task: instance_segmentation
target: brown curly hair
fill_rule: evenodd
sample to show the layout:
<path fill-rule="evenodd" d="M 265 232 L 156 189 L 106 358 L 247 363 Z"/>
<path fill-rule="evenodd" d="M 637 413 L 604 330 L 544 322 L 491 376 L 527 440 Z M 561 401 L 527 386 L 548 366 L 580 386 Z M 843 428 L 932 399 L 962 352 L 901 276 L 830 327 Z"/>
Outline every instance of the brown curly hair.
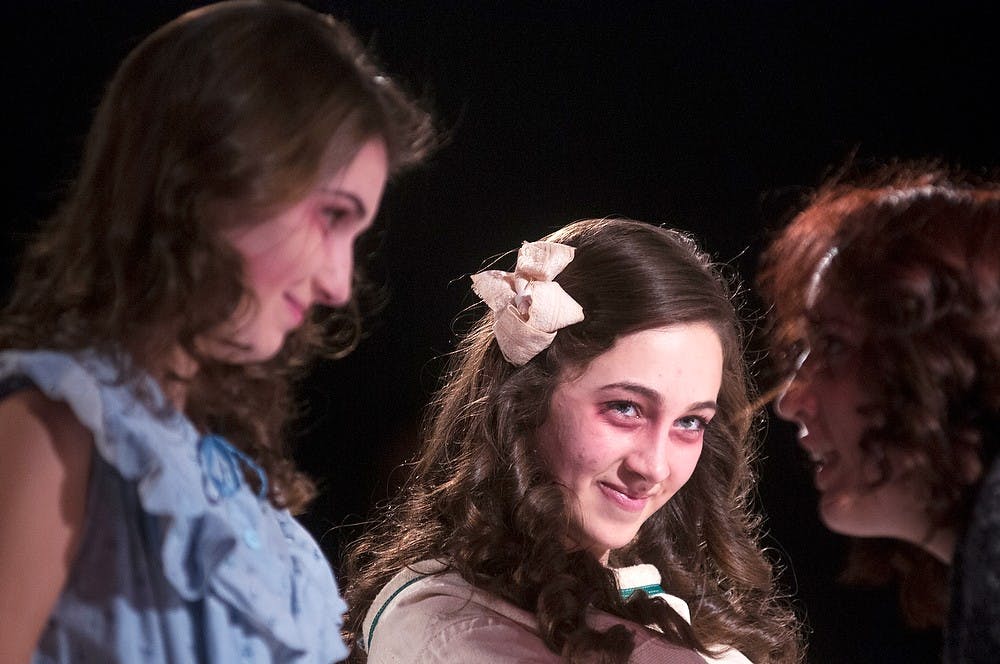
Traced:
<path fill-rule="evenodd" d="M 668 641 L 704 651 L 706 644 L 727 644 L 738 648 L 756 662 L 795 662 L 799 652 L 794 616 L 775 594 L 772 568 L 757 543 L 759 520 L 750 510 L 753 417 L 742 351 L 742 338 L 728 283 L 689 237 L 682 233 L 628 220 L 589 220 L 574 223 L 544 238 L 576 247 L 575 259 L 554 279 L 584 308 L 585 321 L 560 330 L 551 346 L 520 368 L 505 361 L 492 335 L 492 316 L 487 312 L 461 341 L 426 421 L 424 444 L 401 494 L 377 511 L 377 525 L 349 548 L 346 558 L 347 640 L 354 643 L 353 661 L 364 661 L 365 653 L 357 646 L 365 616 L 377 592 L 400 570 L 422 559 L 443 558 L 468 582 L 535 614 L 546 646 L 576 662 L 596 655 L 601 661 L 625 662 L 632 650 L 632 637 L 623 625 L 599 633 L 585 624 L 585 611 L 592 606 L 642 625 L 657 625 Z M 588 553 L 567 549 L 567 509 L 563 492 L 543 464 L 531 440 L 547 416 L 552 393 L 568 371 L 580 370 L 624 335 L 658 326 L 706 322 L 719 334 L 725 352 L 718 414 L 705 433 L 704 450 L 690 481 L 659 511 L 645 522 L 633 544 L 611 553 L 611 566 L 652 563 L 662 572 L 666 587 L 692 604 L 691 626 L 665 605 L 637 593 L 634 601 L 622 601 L 610 571 Z"/>
<path fill-rule="evenodd" d="M 377 137 L 386 143 L 391 173 L 421 160 L 432 145 L 431 117 L 376 67 L 347 26 L 298 4 L 263 0 L 244 0 L 214 4 L 188 13 L 158 29 L 129 54 L 110 81 L 88 133 L 79 173 L 65 200 L 26 249 L 12 296 L 0 319 L 0 348 L 98 349 L 115 360 L 127 381 L 145 371 L 165 381 L 182 379 L 163 372 L 168 356 L 180 348 L 198 361 L 199 372 L 187 381 L 186 413 L 199 428 L 221 434 L 252 455 L 268 472 L 274 504 L 300 509 L 313 493 L 312 484 L 295 470 L 283 446 L 281 430 L 289 412 L 289 373 L 322 347 L 349 350 L 355 337 L 357 316 L 351 305 L 331 316 L 328 311 L 290 337 L 279 357 L 260 365 L 228 366 L 198 353 L 194 340 L 229 318 L 248 291 L 244 284 L 240 257 L 217 233 L 225 218 L 252 225 L 297 200 L 321 179 L 341 169 L 367 140 Z"/>
<path fill-rule="evenodd" d="M 883 167 L 869 174 L 853 178 L 839 176 L 821 188 L 764 253 L 757 282 L 771 306 L 770 334 L 778 363 L 793 357 L 806 333 L 810 283 L 822 256 L 836 246 L 837 254 L 822 274 L 822 292 L 833 291 L 849 303 L 867 331 L 858 353 L 859 379 L 874 392 L 863 413 L 870 424 L 860 444 L 866 452 L 885 459 L 881 452 L 890 446 L 906 453 L 931 493 L 926 512 L 932 528 L 947 526 L 963 532 L 979 483 L 970 484 L 962 460 L 972 453 L 987 469 L 997 455 L 998 419 L 1000 408 L 1000 184 L 973 180 L 934 163 L 906 162 Z M 947 605 L 946 567 L 916 545 L 888 540 L 856 540 L 844 579 L 877 582 L 899 578 L 903 608 L 912 625 L 941 625 Z M 888 478 L 889 468 L 883 467 L 883 481 Z"/>

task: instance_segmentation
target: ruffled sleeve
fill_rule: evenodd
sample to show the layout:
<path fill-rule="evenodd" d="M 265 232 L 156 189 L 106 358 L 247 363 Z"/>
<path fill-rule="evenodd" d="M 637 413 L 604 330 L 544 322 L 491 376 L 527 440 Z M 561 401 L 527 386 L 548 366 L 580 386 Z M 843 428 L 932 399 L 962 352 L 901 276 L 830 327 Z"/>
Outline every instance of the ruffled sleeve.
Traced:
<path fill-rule="evenodd" d="M 134 592 L 147 596 L 165 596 L 156 585 L 162 584 L 192 606 L 191 628 L 225 644 L 228 630 L 251 633 L 277 660 L 301 662 L 328 662 L 342 659 L 348 655 L 339 634 L 345 607 L 331 571 L 316 542 L 286 511 L 276 509 L 244 482 L 242 469 L 251 462 L 220 438 L 206 442 L 186 417 L 170 408 L 155 382 L 147 378 L 138 385 L 120 380 L 116 368 L 95 353 L 68 354 L 48 351 L 10 351 L 0 354 L 0 384 L 26 379 L 51 399 L 66 402 L 80 422 L 92 432 L 96 453 L 128 483 L 135 487 L 143 525 L 139 531 L 159 560 L 149 568 L 162 570 L 162 578 L 153 573 L 140 584 L 154 586 L 143 590 L 116 589 L 115 593 Z M 240 471 L 220 490 L 218 475 L 205 468 L 205 444 L 212 444 L 215 454 L 227 455 Z M 127 595 L 124 600 L 129 611 L 167 611 Z M 212 625 L 197 625 L 198 620 L 213 620 Z"/>

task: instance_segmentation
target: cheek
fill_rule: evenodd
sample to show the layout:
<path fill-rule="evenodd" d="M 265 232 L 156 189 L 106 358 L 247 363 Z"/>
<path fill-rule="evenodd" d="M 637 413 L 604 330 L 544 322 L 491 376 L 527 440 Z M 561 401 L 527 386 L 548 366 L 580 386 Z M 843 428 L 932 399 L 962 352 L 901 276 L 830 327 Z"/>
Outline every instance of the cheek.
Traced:
<path fill-rule="evenodd" d="M 544 458 L 556 479 L 565 484 L 570 485 L 584 481 L 601 470 L 605 451 L 600 439 L 584 428 L 571 425 L 564 425 L 555 430 L 550 427 L 545 429 L 541 449 Z"/>
<path fill-rule="evenodd" d="M 575 446 L 569 453 L 565 463 L 569 471 L 578 478 L 583 478 L 590 477 L 604 469 L 604 458 L 601 453 L 601 449 L 597 449 L 592 445 L 585 445 L 583 446 Z"/>
<path fill-rule="evenodd" d="M 861 440 L 867 427 L 867 421 L 858 411 L 859 404 L 855 401 L 846 399 L 837 404 L 836 410 L 831 409 L 827 419 L 829 434 L 836 449 L 843 455 L 858 462 L 863 453 L 861 446 Z"/>
<path fill-rule="evenodd" d="M 838 409 L 843 415 L 859 419 L 862 417 L 858 410 L 867 402 L 871 402 L 871 392 L 865 390 L 858 375 L 845 369 L 841 376 L 835 378 L 829 382 L 825 395 L 830 401 L 837 404 Z"/>
<path fill-rule="evenodd" d="M 857 448 L 862 434 L 866 426 L 866 420 L 859 410 L 865 401 L 856 381 L 850 378 L 840 378 L 838 379 L 817 380 L 814 389 L 816 407 L 819 415 L 823 420 L 831 443 L 835 445 L 841 453 L 853 454 L 853 450 Z"/>
<path fill-rule="evenodd" d="M 294 284 L 322 258 L 322 242 L 319 238 L 312 242 L 307 242 L 297 234 L 251 260 L 246 267 L 248 280 L 251 286 L 259 295 L 272 294 Z"/>
<path fill-rule="evenodd" d="M 678 488 L 687 482 L 693 474 L 700 459 L 703 449 L 703 442 L 682 447 L 676 454 L 674 459 L 671 465 L 678 480 Z"/>
<path fill-rule="evenodd" d="M 281 289 L 282 284 L 286 272 L 280 269 L 281 266 L 276 264 L 272 261 L 259 261 L 248 266 L 247 272 L 248 284 L 252 289 L 258 298 L 266 297 Z"/>

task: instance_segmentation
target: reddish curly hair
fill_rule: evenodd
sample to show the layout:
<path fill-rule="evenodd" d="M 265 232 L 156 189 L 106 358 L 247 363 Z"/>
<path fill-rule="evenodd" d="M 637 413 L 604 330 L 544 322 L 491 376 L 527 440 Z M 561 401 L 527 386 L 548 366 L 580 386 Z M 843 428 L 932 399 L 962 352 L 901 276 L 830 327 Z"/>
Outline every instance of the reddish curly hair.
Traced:
<path fill-rule="evenodd" d="M 969 483 L 963 461 L 971 452 L 987 469 L 997 456 L 1000 403 L 1000 184 L 976 181 L 934 164 L 909 162 L 887 166 L 853 181 L 840 178 L 824 185 L 764 252 L 757 282 L 771 309 L 769 328 L 777 362 L 787 368 L 805 334 L 812 278 L 822 257 L 835 247 L 838 253 L 823 272 L 822 287 L 849 302 L 867 331 L 856 362 L 873 399 L 863 413 L 870 423 L 861 445 L 871 455 L 891 446 L 906 453 L 931 493 L 926 512 L 932 528 L 946 525 L 962 533 L 979 483 Z M 948 602 L 945 566 L 915 545 L 888 540 L 856 540 L 844 578 L 854 581 L 882 581 L 899 578 L 904 612 L 915 626 L 941 625 Z"/>

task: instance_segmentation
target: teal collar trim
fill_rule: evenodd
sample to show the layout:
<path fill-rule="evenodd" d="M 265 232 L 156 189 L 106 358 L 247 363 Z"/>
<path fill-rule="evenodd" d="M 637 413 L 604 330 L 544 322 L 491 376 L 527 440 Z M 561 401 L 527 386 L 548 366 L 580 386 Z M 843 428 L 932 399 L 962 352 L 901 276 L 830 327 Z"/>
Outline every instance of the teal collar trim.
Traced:
<path fill-rule="evenodd" d="M 414 583 L 426 577 L 426 575 L 421 575 L 410 580 L 402 585 L 390 595 L 379 609 L 375 616 L 369 629 L 364 649 L 369 651 L 374 631 L 382 614 L 394 598 L 405 589 Z"/>
<path fill-rule="evenodd" d="M 624 600 L 628 600 L 636 591 L 642 591 L 650 596 L 658 594 L 665 594 L 665 592 L 659 584 L 652 584 L 648 585 L 620 589 L 621 596 Z"/>

